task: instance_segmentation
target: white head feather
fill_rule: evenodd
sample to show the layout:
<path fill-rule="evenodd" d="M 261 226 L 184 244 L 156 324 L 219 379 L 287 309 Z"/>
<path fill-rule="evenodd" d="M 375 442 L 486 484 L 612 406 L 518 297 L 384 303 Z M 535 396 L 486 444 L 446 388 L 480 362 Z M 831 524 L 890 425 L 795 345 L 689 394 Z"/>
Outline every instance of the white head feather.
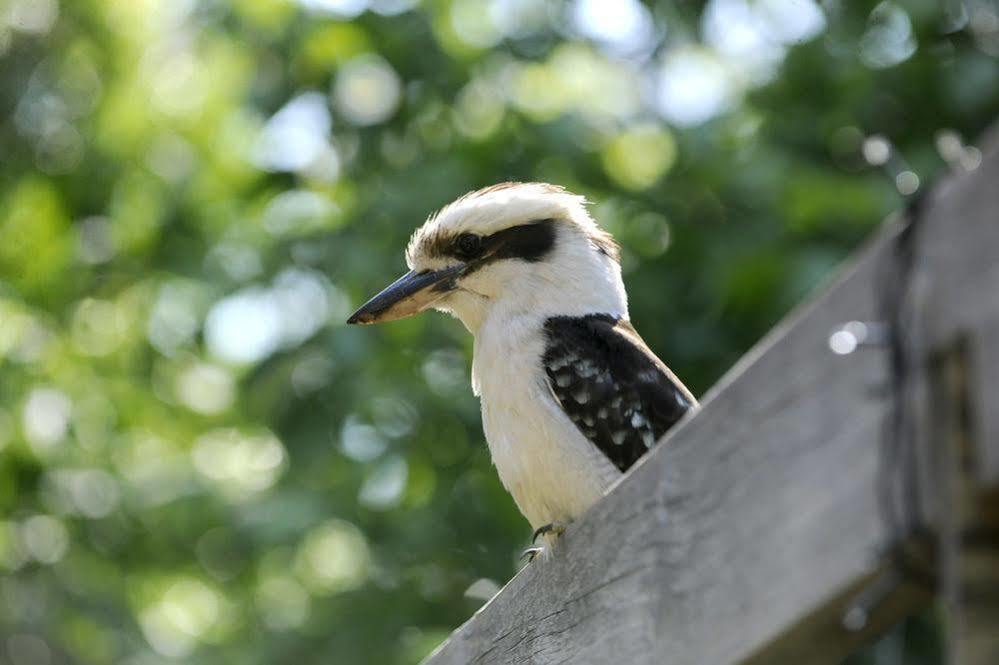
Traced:
<path fill-rule="evenodd" d="M 433 215 L 414 233 L 406 252 L 407 263 L 412 270 L 438 270 L 456 262 L 439 251 L 440 245 L 464 233 L 486 236 L 510 228 L 542 220 L 554 220 L 556 231 L 554 247 L 543 259 L 533 262 L 514 259 L 499 260 L 460 278 L 456 289 L 437 302 L 433 307 L 455 314 L 474 335 L 485 325 L 539 322 L 551 316 L 575 316 L 598 313 L 627 318 L 627 300 L 621 277 L 616 245 L 609 234 L 599 228 L 587 211 L 585 199 L 556 186 L 542 183 L 504 183 L 466 194 Z"/>

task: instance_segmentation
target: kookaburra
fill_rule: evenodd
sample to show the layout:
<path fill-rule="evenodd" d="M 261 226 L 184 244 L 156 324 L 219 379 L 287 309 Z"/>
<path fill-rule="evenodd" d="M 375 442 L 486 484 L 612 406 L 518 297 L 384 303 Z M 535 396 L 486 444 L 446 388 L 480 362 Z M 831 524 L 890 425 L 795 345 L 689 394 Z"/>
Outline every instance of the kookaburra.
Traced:
<path fill-rule="evenodd" d="M 430 217 L 414 234 L 405 253 L 409 271 L 354 312 L 348 323 L 368 324 L 397 319 L 431 308 L 456 315 L 474 337 L 472 389 L 480 398 L 484 432 L 500 479 L 538 535 L 545 534 L 550 542 L 592 505 L 697 402 L 690 392 L 648 347 L 630 323 L 617 246 L 610 234 L 598 227 L 585 208 L 585 199 L 556 186 L 538 183 L 503 183 L 466 194 Z"/>

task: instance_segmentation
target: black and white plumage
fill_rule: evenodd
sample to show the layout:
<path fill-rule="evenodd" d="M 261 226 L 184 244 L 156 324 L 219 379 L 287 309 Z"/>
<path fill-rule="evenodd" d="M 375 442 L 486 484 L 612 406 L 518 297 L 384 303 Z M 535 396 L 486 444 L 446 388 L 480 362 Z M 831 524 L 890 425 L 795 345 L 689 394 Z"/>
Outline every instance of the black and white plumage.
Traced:
<path fill-rule="evenodd" d="M 585 437 L 604 453 L 619 470 L 626 471 L 671 427 L 696 403 L 693 397 L 666 366 L 652 353 L 628 321 L 601 314 L 580 317 L 551 317 L 544 323 L 547 345 L 542 360 L 552 392 L 562 408 Z"/>
<path fill-rule="evenodd" d="M 584 199 L 555 186 L 537 183 L 504 183 L 467 194 L 432 216 L 415 232 L 405 254 L 411 271 L 366 303 L 349 319 L 349 323 L 372 323 L 406 317 L 429 307 L 454 314 L 475 337 L 471 385 L 481 401 L 484 432 L 499 477 L 533 527 L 568 524 L 584 512 L 685 414 L 698 405 L 693 396 L 645 344 L 630 323 L 616 244 L 588 215 Z"/>

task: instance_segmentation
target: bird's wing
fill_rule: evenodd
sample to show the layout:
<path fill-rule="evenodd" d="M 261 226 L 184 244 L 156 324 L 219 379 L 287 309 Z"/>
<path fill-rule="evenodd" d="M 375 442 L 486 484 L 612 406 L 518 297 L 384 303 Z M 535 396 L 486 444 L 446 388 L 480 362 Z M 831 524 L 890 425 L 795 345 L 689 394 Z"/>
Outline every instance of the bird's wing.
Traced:
<path fill-rule="evenodd" d="M 690 409 L 697 403 L 689 391 L 648 347 L 628 321 L 604 315 L 591 315 L 583 317 L 552 317 L 545 322 L 546 342 L 543 363 L 551 391 L 558 403 L 584 436 L 596 446 L 622 471 L 626 470 Z"/>

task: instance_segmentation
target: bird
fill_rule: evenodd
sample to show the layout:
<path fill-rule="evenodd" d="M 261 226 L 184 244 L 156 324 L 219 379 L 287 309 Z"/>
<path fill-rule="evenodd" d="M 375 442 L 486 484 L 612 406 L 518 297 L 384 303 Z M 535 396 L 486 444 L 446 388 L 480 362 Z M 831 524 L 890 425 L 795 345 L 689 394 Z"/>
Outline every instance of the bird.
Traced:
<path fill-rule="evenodd" d="M 473 336 L 472 391 L 479 397 L 484 435 L 499 479 L 534 530 L 528 557 L 550 552 L 566 527 L 581 516 L 683 417 L 698 407 L 697 400 L 675 374 L 651 351 L 630 322 L 617 242 L 590 216 L 585 198 L 556 185 L 534 182 L 503 182 L 467 193 L 429 216 L 414 232 L 404 253 L 409 270 L 351 314 L 348 324 L 372 324 L 401 319 L 431 308 L 455 316 Z"/>

